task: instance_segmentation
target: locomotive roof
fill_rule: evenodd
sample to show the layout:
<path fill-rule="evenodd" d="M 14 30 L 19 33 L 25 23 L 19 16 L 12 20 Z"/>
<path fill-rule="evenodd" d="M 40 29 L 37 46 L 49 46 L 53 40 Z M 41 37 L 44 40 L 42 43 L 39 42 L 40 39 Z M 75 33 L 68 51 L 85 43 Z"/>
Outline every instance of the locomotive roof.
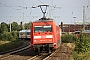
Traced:
<path fill-rule="evenodd" d="M 44 22 L 53 21 L 55 20 L 37 20 L 35 21 L 33 22 Z"/>
<path fill-rule="evenodd" d="M 51 21 L 55 21 L 53 19 L 49 18 L 40 18 L 40 19 L 33 22 L 44 22 Z"/>

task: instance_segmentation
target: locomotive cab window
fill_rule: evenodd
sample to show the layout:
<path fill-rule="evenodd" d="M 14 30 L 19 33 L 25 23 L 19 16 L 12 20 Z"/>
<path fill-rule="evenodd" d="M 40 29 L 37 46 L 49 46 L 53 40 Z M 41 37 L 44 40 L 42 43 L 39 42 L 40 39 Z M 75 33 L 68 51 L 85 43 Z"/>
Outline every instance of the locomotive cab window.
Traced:
<path fill-rule="evenodd" d="M 34 26 L 34 32 L 52 32 L 52 26 L 50 25 L 48 26 Z"/>

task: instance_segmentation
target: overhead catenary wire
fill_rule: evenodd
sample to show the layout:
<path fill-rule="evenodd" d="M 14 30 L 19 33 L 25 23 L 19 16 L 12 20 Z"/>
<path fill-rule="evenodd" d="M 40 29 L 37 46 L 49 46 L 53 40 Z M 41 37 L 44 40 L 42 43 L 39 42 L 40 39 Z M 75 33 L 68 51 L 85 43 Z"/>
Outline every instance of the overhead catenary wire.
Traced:
<path fill-rule="evenodd" d="M 26 5 L 24 1 L 22 0 L 20 1 L 22 1 L 24 5 Z"/>
<path fill-rule="evenodd" d="M 19 10 L 7 5 L 2 3 L 0 3 L 2 5 L 10 8 L 18 11 L 21 13 L 23 13 L 19 11 Z"/>
<path fill-rule="evenodd" d="M 44 4 L 42 1 L 38 0 L 40 2 L 43 4 Z"/>
<path fill-rule="evenodd" d="M 25 12 L 21 12 L 20 9 L 17 9 L 11 6 L 9 6 L 0 2 L 0 5 L 4 6 L 2 7 L 7 7 L 17 11 L 22 14 Z M 27 12 L 30 14 L 26 15 L 28 14 L 24 14 L 24 16 L 29 17 L 27 18 L 32 19 L 31 14 L 32 14 L 32 10 L 31 8 L 31 12 Z M 26 8 L 30 8 L 32 7 L 28 7 Z M 11 16 L 7 16 L 5 17 L 9 17 Z M 1 16 L 4 17 L 6 16 Z M 16 5 L 15 7 L 17 7 Z M 10 11 L 9 13 L 11 13 Z M 14 17 L 16 17 L 15 15 Z M 21 18 L 20 16 L 19 18 Z M 30 21 L 32 21 L 31 19 Z M 18 5 L 18 7 L 19 7 L 19 6 Z M 5 13 L 5 12 L 4 11 L 4 13 Z M 15 13 L 16 13 L 16 12 L 15 11 Z M 17 15 L 17 17 L 18 17 L 18 16 Z"/>
<path fill-rule="evenodd" d="M 18 9 L 12 7 L 2 3 L 0 3 L 0 5 L 2 5 L 9 8 L 16 10 L 21 13 L 23 14 L 23 12 L 22 12 Z M 28 16 L 24 14 L 26 17 L 30 17 Z"/>

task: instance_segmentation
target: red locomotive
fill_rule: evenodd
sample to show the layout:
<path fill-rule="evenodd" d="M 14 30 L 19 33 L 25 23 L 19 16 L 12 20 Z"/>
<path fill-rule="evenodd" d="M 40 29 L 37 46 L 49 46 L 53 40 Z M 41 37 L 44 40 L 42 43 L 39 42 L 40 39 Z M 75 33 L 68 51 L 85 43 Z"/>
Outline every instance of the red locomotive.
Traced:
<path fill-rule="evenodd" d="M 60 27 L 56 25 L 53 19 L 49 19 L 45 18 L 45 15 L 44 17 L 38 20 L 39 21 L 35 21 L 32 23 L 31 30 L 31 49 L 35 51 L 42 52 L 40 51 L 45 51 L 49 52 L 53 50 L 58 48 L 60 46 L 61 42 L 61 32 Z"/>

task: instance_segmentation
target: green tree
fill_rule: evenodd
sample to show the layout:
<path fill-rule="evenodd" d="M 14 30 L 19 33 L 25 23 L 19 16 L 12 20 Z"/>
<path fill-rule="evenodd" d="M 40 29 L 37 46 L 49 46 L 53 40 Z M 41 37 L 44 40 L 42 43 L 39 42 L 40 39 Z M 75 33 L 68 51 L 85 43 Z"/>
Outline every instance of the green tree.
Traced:
<path fill-rule="evenodd" d="M 13 31 L 19 31 L 20 28 L 17 22 L 13 22 L 11 25 L 12 32 Z"/>
<path fill-rule="evenodd" d="M 2 22 L 1 25 L 1 32 L 5 32 L 4 31 L 8 32 L 8 25 L 4 22 Z"/>
<path fill-rule="evenodd" d="M 19 32 L 16 31 L 12 31 L 11 33 L 13 37 L 14 40 L 17 40 L 18 38 Z"/>
<path fill-rule="evenodd" d="M 8 32 L 4 31 L 2 35 L 2 40 L 7 40 L 12 41 L 13 40 L 13 36 L 12 36 L 11 32 Z"/>
<path fill-rule="evenodd" d="M 25 23 L 24 25 L 25 29 L 30 29 L 30 27 L 32 24 L 32 22 L 28 22 L 30 23 Z"/>
<path fill-rule="evenodd" d="M 0 32 L 0 40 L 2 40 L 2 34 Z"/>

